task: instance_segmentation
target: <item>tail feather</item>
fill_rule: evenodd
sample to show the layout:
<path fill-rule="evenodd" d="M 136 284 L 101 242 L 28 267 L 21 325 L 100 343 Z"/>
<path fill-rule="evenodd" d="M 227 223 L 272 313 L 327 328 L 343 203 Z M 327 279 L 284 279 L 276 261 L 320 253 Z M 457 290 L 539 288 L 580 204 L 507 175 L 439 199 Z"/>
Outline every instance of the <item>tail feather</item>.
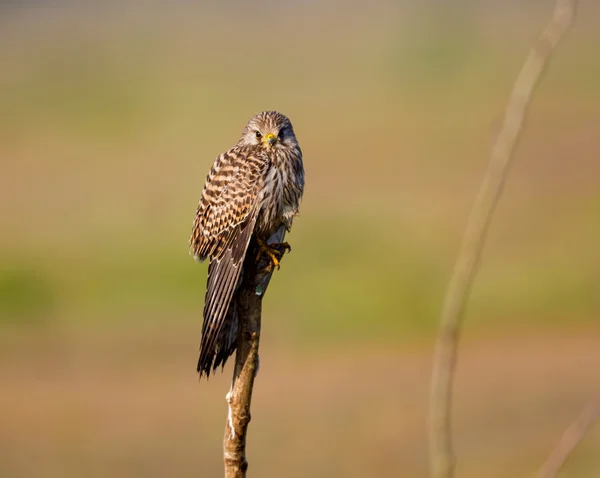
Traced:
<path fill-rule="evenodd" d="M 218 258 L 211 258 L 208 271 L 207 287 L 204 310 L 204 318 L 199 359 L 197 369 L 201 376 L 206 373 L 206 377 L 220 365 L 224 365 L 229 356 L 235 351 L 237 344 L 238 314 L 234 294 L 241 276 L 241 272 L 244 260 L 256 221 L 256 216 L 254 213 L 247 221 L 237 226 L 238 230 L 233 236 L 234 238 Z"/>
<path fill-rule="evenodd" d="M 221 323 L 217 324 L 208 319 L 215 316 L 205 312 L 200 352 L 197 368 L 200 376 L 205 375 L 209 377 L 210 373 L 215 371 L 220 366 L 224 366 L 227 360 L 236 351 L 237 343 L 238 317 L 234 290 L 232 296 L 227 302 L 227 309 L 221 313 L 222 317 Z M 226 300 L 219 300 L 222 305 Z"/>
<path fill-rule="evenodd" d="M 218 346 L 215 351 L 214 361 L 213 366 L 215 371 L 218 367 L 224 367 L 227 360 L 235 351 L 237 347 L 237 339 L 239 324 L 236 301 L 232 300 L 225 319 L 221 332 L 221 336 L 218 342 Z"/>

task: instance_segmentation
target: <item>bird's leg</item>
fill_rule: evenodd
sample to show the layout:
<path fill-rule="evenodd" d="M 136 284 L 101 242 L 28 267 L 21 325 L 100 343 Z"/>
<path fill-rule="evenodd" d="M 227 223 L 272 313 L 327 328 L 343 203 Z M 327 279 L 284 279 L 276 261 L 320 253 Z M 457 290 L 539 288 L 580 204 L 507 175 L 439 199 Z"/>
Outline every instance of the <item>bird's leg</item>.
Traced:
<path fill-rule="evenodd" d="M 291 248 L 288 243 L 268 244 L 262 239 L 257 236 L 257 241 L 259 249 L 256 259 L 258 261 L 263 254 L 268 256 L 271 260 L 272 263 L 279 271 L 280 267 L 280 262 L 282 257 L 286 250 L 291 252 Z M 280 250 L 281 247 L 283 251 Z"/>
<path fill-rule="evenodd" d="M 267 255 L 270 259 L 273 265 L 279 270 L 280 268 L 280 262 L 282 255 L 279 250 L 269 245 L 263 240 L 257 236 L 257 241 L 259 250 L 256 259 L 258 262 L 262 255 Z"/>

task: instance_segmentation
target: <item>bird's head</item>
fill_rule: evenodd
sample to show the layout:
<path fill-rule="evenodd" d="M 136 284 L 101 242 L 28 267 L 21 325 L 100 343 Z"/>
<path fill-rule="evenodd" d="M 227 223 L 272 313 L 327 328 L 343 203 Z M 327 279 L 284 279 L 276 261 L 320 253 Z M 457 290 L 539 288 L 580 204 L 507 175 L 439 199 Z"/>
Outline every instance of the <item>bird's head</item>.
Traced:
<path fill-rule="evenodd" d="M 268 149 L 275 148 L 289 148 L 297 145 L 297 141 L 291 123 L 287 117 L 275 111 L 266 111 L 258 114 L 251 118 L 244 130 L 238 144 L 245 146 L 253 145 L 263 147 Z"/>

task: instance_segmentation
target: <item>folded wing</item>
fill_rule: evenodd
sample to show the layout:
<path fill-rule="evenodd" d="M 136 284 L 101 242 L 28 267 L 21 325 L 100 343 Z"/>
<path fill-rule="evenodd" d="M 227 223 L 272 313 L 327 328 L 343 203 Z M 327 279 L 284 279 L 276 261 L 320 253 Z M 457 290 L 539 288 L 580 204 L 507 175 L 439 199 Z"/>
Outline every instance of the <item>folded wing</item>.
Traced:
<path fill-rule="evenodd" d="M 220 339 L 222 329 L 240 274 L 250 239 L 252 235 L 260 207 L 259 201 L 263 175 L 266 165 L 262 158 L 252 155 L 252 151 L 241 149 L 233 149 L 217 158 L 207 178 L 194 222 L 193 232 L 190 242 L 192 253 L 201 261 L 208 257 L 210 261 L 208 272 L 207 289 L 205 299 L 200 356 L 198 364 L 198 372 L 208 374 L 212 368 L 218 365 L 215 361 L 216 355 L 222 355 Z"/>

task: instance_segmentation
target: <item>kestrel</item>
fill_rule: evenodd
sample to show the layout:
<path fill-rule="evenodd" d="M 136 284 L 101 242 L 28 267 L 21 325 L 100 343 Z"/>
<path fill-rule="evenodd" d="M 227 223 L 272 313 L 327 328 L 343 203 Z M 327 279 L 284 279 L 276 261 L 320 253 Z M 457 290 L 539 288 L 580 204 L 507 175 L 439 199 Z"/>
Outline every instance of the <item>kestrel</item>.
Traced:
<path fill-rule="evenodd" d="M 209 258 L 207 286 L 204 309 L 200 354 L 197 369 L 201 376 L 224 364 L 237 348 L 238 320 L 234 296 L 250 241 L 254 239 L 262 252 L 269 256 L 274 266 L 278 267 L 281 256 L 278 249 L 268 246 L 265 241 L 283 225 L 290 232 L 294 216 L 298 213 L 304 186 L 304 171 L 301 151 L 291 123 L 287 117 L 275 111 L 265 111 L 254 116 L 245 127 L 239 140 L 234 147 L 217 157 L 207 177 L 194 221 L 190 242 L 191 254 L 201 262 Z"/>

